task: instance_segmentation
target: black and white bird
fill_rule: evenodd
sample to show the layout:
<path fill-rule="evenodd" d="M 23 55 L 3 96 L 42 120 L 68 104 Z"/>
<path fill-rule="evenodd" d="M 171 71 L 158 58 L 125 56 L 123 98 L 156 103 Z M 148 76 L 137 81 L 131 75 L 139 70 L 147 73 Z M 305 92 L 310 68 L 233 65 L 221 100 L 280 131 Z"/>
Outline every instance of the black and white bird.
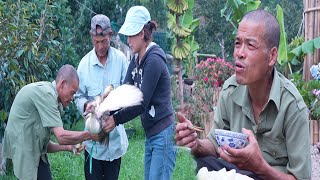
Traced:
<path fill-rule="evenodd" d="M 106 87 L 106 88 L 102 96 L 97 96 L 91 104 L 93 106 L 89 112 L 85 116 L 86 120 L 85 125 L 85 129 L 93 134 L 97 134 L 101 131 L 103 126 L 104 120 L 108 116 L 110 116 L 110 112 L 120 110 L 120 109 L 141 104 L 143 100 L 143 94 L 139 88 L 133 85 L 124 84 L 114 89 L 112 85 Z M 106 138 L 101 140 L 100 143 L 107 144 L 109 140 L 107 134 Z"/>

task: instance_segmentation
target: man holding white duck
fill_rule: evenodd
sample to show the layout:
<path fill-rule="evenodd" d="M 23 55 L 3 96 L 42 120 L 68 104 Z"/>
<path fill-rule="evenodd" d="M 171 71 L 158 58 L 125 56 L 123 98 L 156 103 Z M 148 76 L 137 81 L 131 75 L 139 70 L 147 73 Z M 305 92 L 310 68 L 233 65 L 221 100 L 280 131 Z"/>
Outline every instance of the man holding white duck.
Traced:
<path fill-rule="evenodd" d="M 128 66 L 128 61 L 122 52 L 110 46 L 110 43 L 112 35 L 112 31 L 110 21 L 108 17 L 101 14 L 96 14 L 91 20 L 91 29 L 89 31 L 94 48 L 82 58 L 77 69 L 80 81 L 79 84 L 79 89 L 76 94 L 75 98 L 77 107 L 81 114 L 88 110 L 95 98 L 96 97 L 102 94 L 107 86 L 112 85 L 116 88 L 122 84 L 125 78 Z M 85 151 L 85 164 L 84 166 L 85 176 L 87 180 L 94 179 L 109 179 L 111 180 L 118 179 L 121 163 L 121 157 L 126 153 L 128 146 L 128 139 L 123 125 L 118 125 L 108 134 L 100 133 L 100 137 L 108 136 L 109 141 L 107 145 L 98 143 L 91 140 L 85 141 L 86 148 Z M 90 164 L 89 158 L 91 154 L 92 160 L 92 164 Z"/>
<path fill-rule="evenodd" d="M 287 79 L 276 70 L 275 65 L 277 58 L 280 35 L 280 30 L 279 25 L 275 17 L 264 10 L 255 10 L 245 15 L 239 25 L 235 42 L 234 57 L 237 72 L 224 83 L 219 99 L 217 110 L 215 111 L 214 126 L 211 130 L 206 139 L 198 139 L 195 130 L 188 128 L 192 123 L 184 117 L 181 113 L 177 113 L 179 121 L 176 127 L 176 134 L 175 138 L 178 145 L 191 148 L 191 152 L 196 158 L 199 170 L 202 167 L 206 167 L 211 171 L 213 170 L 218 171 L 224 168 L 228 170 L 235 169 L 239 173 L 244 174 L 255 179 L 310 179 L 311 175 L 311 162 L 309 132 L 308 117 L 308 110 L 301 96 L 295 86 Z M 227 145 L 219 147 L 215 139 L 215 133 L 214 129 L 221 129 L 230 130 L 236 132 L 241 132 L 248 135 L 248 145 L 241 149 L 234 149 Z"/>

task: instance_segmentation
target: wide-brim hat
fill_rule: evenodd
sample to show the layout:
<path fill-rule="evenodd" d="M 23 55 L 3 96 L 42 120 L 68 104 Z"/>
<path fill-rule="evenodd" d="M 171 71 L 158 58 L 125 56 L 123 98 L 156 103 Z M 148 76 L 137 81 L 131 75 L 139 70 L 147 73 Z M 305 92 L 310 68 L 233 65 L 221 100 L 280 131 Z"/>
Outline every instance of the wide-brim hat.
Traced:
<path fill-rule="evenodd" d="M 148 23 L 151 19 L 149 11 L 144 7 L 142 6 L 132 6 L 128 11 L 126 15 L 125 21 L 118 33 L 128 36 L 132 36 L 137 34 L 143 29 L 144 25 Z"/>

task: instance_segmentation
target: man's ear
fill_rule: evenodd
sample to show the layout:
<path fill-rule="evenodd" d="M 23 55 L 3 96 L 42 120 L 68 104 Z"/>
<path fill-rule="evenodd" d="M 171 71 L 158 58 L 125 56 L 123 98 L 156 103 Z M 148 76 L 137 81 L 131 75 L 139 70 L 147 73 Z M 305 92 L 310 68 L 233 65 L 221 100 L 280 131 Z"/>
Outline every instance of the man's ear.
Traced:
<path fill-rule="evenodd" d="M 270 66 L 275 66 L 273 65 L 277 62 L 278 52 L 278 48 L 274 47 L 270 50 L 269 65 Z"/>
<path fill-rule="evenodd" d="M 60 80 L 59 79 L 56 83 L 57 90 L 60 89 L 62 89 L 65 85 L 66 84 L 66 80 L 64 79 Z"/>

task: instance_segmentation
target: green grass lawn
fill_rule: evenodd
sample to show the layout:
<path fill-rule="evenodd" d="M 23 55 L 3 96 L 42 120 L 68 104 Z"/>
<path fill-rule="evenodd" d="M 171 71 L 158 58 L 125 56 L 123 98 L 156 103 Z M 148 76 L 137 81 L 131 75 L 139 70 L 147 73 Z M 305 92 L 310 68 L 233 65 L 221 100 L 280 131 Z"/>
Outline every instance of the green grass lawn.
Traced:
<path fill-rule="evenodd" d="M 127 128 L 131 128 L 135 129 L 135 133 L 129 136 L 129 147 L 127 153 L 122 157 L 121 168 L 119 179 L 124 180 L 130 179 L 131 180 L 142 180 L 144 177 L 144 132 L 141 126 L 140 119 L 135 119 L 124 125 Z M 50 153 L 49 157 L 51 164 L 51 169 L 54 179 L 59 180 L 81 180 L 85 179 L 84 176 L 83 166 L 84 162 L 84 156 L 82 152 L 81 155 L 74 155 L 68 152 L 60 152 L 58 153 Z M 176 164 L 174 171 L 173 178 L 171 179 L 178 180 L 191 180 L 195 179 L 195 163 L 192 157 L 188 151 L 182 148 L 179 148 Z M 13 174 L 12 170 L 9 170 L 6 176 L 0 176 L 0 180 L 16 180 Z M 73 128 L 73 130 L 79 130 L 83 129 L 83 123 L 79 122 L 76 127 Z"/>

